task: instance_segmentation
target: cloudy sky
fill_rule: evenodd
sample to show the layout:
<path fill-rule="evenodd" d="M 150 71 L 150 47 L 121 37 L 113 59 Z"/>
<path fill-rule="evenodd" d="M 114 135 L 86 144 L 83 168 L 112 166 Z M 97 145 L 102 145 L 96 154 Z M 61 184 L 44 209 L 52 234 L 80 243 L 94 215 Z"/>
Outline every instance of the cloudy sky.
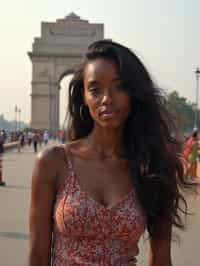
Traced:
<path fill-rule="evenodd" d="M 21 108 L 22 115 L 22 120 L 30 123 L 30 117 L 31 103 L 30 99 L 31 89 L 31 63 L 26 53 L 31 50 L 34 37 L 40 37 L 40 29 L 42 21 L 54 22 L 58 19 L 63 18 L 73 11 L 83 19 L 89 20 L 92 23 L 104 23 L 105 27 L 105 37 L 122 43 L 134 50 L 143 61 L 151 73 L 155 81 L 162 87 L 168 91 L 176 90 L 183 96 L 187 98 L 191 101 L 195 101 L 195 90 L 196 86 L 195 73 L 196 66 L 200 66 L 200 0 L 147 0 L 103 0 L 99 1 L 95 0 L 72 0 L 74 1 L 54 0 L 31 0 L 5 1 L 1 0 L 0 20 L 0 114 L 3 113 L 8 120 L 14 119 L 14 109 L 15 105 Z M 61 120 L 63 119 L 65 103 L 61 100 Z M 66 92 L 63 88 L 61 94 L 62 100 Z"/>

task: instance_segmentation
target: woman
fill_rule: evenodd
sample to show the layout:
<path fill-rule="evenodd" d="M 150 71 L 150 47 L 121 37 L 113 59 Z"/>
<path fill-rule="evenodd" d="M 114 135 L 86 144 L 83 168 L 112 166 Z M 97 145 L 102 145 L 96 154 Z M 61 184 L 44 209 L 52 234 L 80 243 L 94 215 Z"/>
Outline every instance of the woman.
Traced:
<path fill-rule="evenodd" d="M 195 179 L 197 176 L 197 169 L 198 151 L 198 132 L 196 131 L 194 131 L 189 139 L 186 144 L 186 146 L 184 150 L 183 155 L 187 161 L 188 162 L 188 166 L 186 176 L 192 178 L 190 179 Z"/>
<path fill-rule="evenodd" d="M 35 166 L 32 179 L 32 196 L 30 212 L 30 245 L 29 266 L 43 266 L 79 265 L 105 266 L 110 265 L 136 265 L 136 257 L 138 253 L 138 242 L 146 227 L 149 233 L 150 247 L 149 266 L 167 266 L 172 265 L 170 251 L 172 225 L 184 228 L 179 212 L 179 201 L 186 203 L 179 189 L 184 186 L 183 167 L 180 158 L 168 147 L 173 147 L 177 143 L 172 137 L 172 122 L 165 106 L 165 99 L 153 83 L 146 69 L 134 53 L 122 45 L 107 40 L 103 40 L 94 43 L 90 46 L 79 69 L 75 73 L 69 87 L 69 142 L 64 146 L 49 148 L 39 154 Z"/>

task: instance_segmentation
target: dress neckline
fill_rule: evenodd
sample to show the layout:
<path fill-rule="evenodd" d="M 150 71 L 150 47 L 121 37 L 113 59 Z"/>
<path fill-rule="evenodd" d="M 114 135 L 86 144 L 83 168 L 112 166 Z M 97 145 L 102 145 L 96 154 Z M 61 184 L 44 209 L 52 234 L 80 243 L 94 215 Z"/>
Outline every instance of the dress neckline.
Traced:
<path fill-rule="evenodd" d="M 112 210 L 118 207 L 119 206 L 128 199 L 129 199 L 130 196 L 135 197 L 135 189 L 133 188 L 127 193 L 123 196 L 114 204 L 106 206 L 98 201 L 92 197 L 88 191 L 83 189 L 82 188 L 79 182 L 77 177 L 76 172 L 74 169 L 73 161 L 73 157 L 69 147 L 68 144 L 65 144 L 65 148 L 67 161 L 68 167 L 71 174 L 71 178 L 73 178 L 73 182 L 76 186 L 80 193 L 84 195 L 85 196 L 87 200 L 92 202 L 98 207 L 101 209 L 106 210 Z"/>

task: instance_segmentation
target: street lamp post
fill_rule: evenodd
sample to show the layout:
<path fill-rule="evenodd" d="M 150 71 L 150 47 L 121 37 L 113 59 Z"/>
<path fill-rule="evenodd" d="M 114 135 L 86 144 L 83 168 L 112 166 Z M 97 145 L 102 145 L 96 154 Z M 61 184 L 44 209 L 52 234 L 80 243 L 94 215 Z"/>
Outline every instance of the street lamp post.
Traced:
<path fill-rule="evenodd" d="M 15 106 L 15 132 L 17 132 L 17 114 L 18 110 L 17 106 Z"/>
<path fill-rule="evenodd" d="M 21 113 L 21 109 L 19 107 L 18 111 L 19 115 L 19 133 L 21 129 L 21 124 L 20 126 L 21 120 L 21 116 L 20 118 Z"/>
<path fill-rule="evenodd" d="M 196 102 L 195 106 L 196 104 L 195 113 L 194 126 L 194 130 L 197 130 L 198 128 L 197 124 L 198 118 L 197 116 L 198 112 L 198 106 L 199 90 L 199 83 L 200 71 L 198 67 L 195 72 L 196 78 Z"/>

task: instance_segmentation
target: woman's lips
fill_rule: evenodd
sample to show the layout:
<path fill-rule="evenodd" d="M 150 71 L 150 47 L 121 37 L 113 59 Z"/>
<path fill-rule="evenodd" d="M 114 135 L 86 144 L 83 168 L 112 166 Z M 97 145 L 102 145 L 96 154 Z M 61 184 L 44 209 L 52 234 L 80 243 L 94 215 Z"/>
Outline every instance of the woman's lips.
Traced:
<path fill-rule="evenodd" d="M 114 117 L 116 114 L 116 112 L 114 111 L 104 111 L 100 113 L 100 116 L 105 119 L 109 119 Z"/>

